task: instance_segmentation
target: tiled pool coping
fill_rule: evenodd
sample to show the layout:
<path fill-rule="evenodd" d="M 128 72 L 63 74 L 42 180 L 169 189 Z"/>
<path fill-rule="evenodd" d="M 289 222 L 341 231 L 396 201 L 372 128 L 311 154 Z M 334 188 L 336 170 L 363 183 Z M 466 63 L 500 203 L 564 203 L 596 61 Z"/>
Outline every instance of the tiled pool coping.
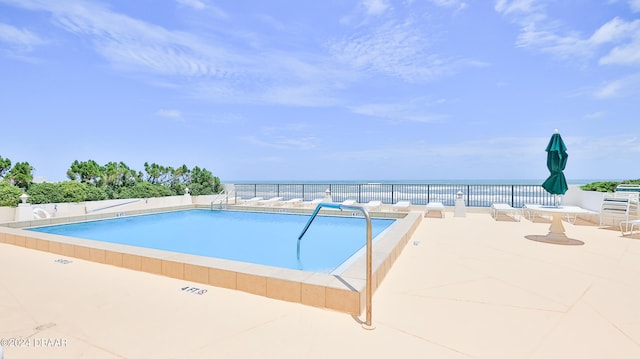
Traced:
<path fill-rule="evenodd" d="M 175 278 L 187 281 L 242 291 L 271 298 L 360 315 L 364 304 L 366 258 L 362 255 L 339 275 L 329 275 L 193 255 L 63 236 L 24 230 L 29 227 L 113 218 L 123 213 L 107 213 L 72 217 L 63 217 L 29 221 L 4 223 L 0 225 L 0 242 L 53 253 L 61 255 Z M 375 241 L 373 251 L 373 292 L 378 287 L 416 229 L 422 218 L 421 212 L 398 213 L 392 212 L 373 212 L 372 217 L 395 218 L 399 219 Z M 166 207 L 161 209 L 125 212 L 127 216 L 209 207 L 193 206 Z M 283 212 L 283 208 L 269 207 L 228 206 L 227 210 Z M 288 213 L 310 213 L 312 209 L 287 208 Z M 322 210 L 321 214 L 352 215 L 347 211 L 343 212 Z"/>

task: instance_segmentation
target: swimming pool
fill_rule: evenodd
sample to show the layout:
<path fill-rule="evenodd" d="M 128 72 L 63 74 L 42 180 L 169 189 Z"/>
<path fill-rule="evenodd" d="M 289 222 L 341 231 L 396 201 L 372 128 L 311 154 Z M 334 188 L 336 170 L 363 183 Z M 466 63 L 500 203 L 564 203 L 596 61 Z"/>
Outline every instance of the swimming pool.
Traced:
<path fill-rule="evenodd" d="M 74 270 L 74 258 L 86 261 L 173 278 L 184 282 L 176 283 L 178 290 L 200 284 L 241 291 L 270 298 L 359 315 L 364 307 L 366 276 L 366 256 L 356 254 L 330 274 L 306 271 L 176 252 L 40 232 L 31 229 L 63 224 L 79 224 L 107 219 L 127 219 L 139 216 L 197 209 L 210 211 L 210 205 L 195 205 L 144 209 L 122 212 L 117 210 L 101 214 L 91 213 L 79 216 L 66 216 L 15 222 L 0 226 L 0 246 L 7 244 L 51 253 L 55 264 L 68 263 L 70 270 Z M 391 218 L 396 221 L 377 235 L 373 244 L 372 291 L 379 286 L 408 242 L 423 218 L 422 213 L 416 211 L 407 213 L 389 212 L 379 213 L 380 218 Z M 225 212 L 264 212 L 287 216 L 294 214 L 303 219 L 310 219 L 311 210 L 303 208 L 281 208 L 230 206 Z M 313 250 L 309 250 L 310 239 L 306 234 L 302 241 L 301 255 L 313 254 Z M 351 217 L 351 213 L 347 211 L 330 211 L 336 215 Z M 321 217 L 317 217 L 308 231 L 310 236 Z M 359 225 L 358 236 L 364 238 L 366 229 Z M 173 238 L 184 238 L 184 230 Z M 295 253 L 295 249 L 289 249 L 290 242 L 287 246 L 287 253 Z M 304 226 L 295 230 L 296 239 Z M 285 210 L 289 214 L 279 214 Z"/>
<path fill-rule="evenodd" d="M 327 274 L 332 273 L 366 244 L 366 223 L 363 217 L 349 217 L 319 216 L 302 239 L 299 258 L 297 254 L 298 236 L 308 220 L 309 215 L 222 211 L 193 209 L 189 210 L 78 223 L 32 228 L 28 230 L 60 235 L 203 256 Z M 372 234 L 374 238 L 394 223 L 395 219 L 372 219 Z"/>

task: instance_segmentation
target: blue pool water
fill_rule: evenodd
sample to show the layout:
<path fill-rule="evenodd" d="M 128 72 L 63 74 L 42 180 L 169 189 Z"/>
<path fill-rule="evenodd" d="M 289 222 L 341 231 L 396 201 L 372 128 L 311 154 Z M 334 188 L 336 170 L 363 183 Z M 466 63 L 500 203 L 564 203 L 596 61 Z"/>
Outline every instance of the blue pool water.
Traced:
<path fill-rule="evenodd" d="M 331 273 L 366 244 L 366 220 L 360 217 L 335 217 L 317 216 L 300 242 L 300 259 L 297 255 L 297 245 L 298 237 L 310 217 L 306 215 L 201 210 L 190 210 L 79 223 L 33 228 L 29 230 L 67 236 L 129 245 L 280 267 L 314 272 Z M 374 238 L 393 223 L 393 219 L 372 219 L 372 234 Z"/>

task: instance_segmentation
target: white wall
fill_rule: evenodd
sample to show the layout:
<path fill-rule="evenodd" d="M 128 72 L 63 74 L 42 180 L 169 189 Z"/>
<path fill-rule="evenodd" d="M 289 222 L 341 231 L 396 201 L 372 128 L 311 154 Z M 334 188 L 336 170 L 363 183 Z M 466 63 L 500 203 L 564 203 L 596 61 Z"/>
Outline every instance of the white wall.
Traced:
<path fill-rule="evenodd" d="M 193 204 L 193 200 L 191 196 L 187 195 L 180 196 L 159 197 L 144 199 L 130 199 L 114 200 L 94 201 L 74 203 L 41 204 L 33 205 L 29 205 L 29 211 L 19 211 L 18 208 L 10 207 L 0 207 L 0 222 L 9 222 L 21 220 L 33 220 L 33 209 L 40 208 L 46 211 L 53 217 L 61 217 L 82 216 L 88 214 L 113 213 L 156 208 L 170 207 Z M 16 217 L 26 216 L 31 218 L 18 218 Z"/>

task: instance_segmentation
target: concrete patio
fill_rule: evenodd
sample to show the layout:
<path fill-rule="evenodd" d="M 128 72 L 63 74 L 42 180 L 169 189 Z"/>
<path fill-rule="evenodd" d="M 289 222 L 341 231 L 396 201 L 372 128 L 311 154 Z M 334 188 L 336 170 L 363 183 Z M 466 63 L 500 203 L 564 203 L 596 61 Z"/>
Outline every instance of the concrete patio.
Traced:
<path fill-rule="evenodd" d="M 640 234 L 623 237 L 617 228 L 600 228 L 590 222 L 564 223 L 568 237 L 585 243 L 581 245 L 561 245 L 539 242 L 525 238 L 548 233 L 549 222 L 544 219 L 514 221 L 505 216 L 494 221 L 487 210 L 456 218 L 449 211 L 444 218 L 425 218 L 373 297 L 373 330 L 363 330 L 357 319 L 342 313 L 169 278 L 0 243 L 0 337 L 6 359 L 27 358 L 386 358 L 640 358 Z"/>

